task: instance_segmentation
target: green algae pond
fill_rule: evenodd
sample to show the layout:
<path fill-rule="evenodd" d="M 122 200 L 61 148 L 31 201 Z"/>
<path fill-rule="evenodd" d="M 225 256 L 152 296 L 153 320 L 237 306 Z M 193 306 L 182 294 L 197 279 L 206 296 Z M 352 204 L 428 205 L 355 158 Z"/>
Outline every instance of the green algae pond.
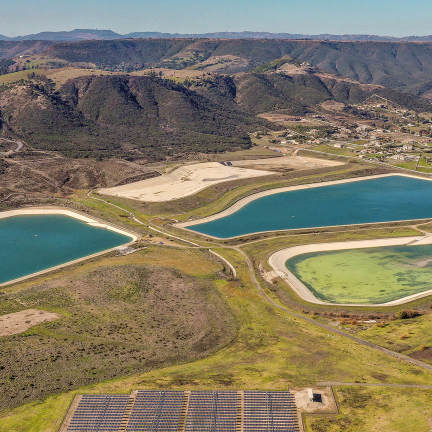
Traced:
<path fill-rule="evenodd" d="M 299 255 L 288 260 L 286 266 L 318 299 L 333 303 L 360 304 L 366 303 L 375 304 L 386 303 L 426 291 L 432 290 L 432 245 L 422 245 L 420 246 L 403 246 L 385 247 L 319 252 Z"/>

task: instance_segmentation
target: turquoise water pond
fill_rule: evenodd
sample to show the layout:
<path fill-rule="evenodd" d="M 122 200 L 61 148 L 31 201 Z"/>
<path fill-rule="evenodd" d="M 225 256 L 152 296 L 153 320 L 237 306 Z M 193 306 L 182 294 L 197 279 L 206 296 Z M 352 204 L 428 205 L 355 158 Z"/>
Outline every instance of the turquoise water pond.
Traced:
<path fill-rule="evenodd" d="M 226 238 L 265 231 L 370 223 L 428 218 L 432 218 L 432 181 L 395 175 L 393 176 L 301 190 L 280 193 L 260 198 L 248 204 L 231 215 L 205 223 L 187 227 L 194 231 L 220 238 Z"/>
<path fill-rule="evenodd" d="M 24 216 L 16 216 L 0 219 L 0 283 L 5 282 L 53 267 L 77 259 L 127 243 L 131 241 L 130 237 L 105 229 L 91 226 L 77 219 L 62 215 L 28 215 Z"/>

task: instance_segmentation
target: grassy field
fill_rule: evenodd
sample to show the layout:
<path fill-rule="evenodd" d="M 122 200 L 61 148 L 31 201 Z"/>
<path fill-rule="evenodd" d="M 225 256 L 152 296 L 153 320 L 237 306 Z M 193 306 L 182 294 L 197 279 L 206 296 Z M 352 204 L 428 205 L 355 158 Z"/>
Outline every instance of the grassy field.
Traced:
<path fill-rule="evenodd" d="M 325 301 L 336 303 L 366 303 L 370 304 L 379 303 L 384 303 L 431 289 L 432 267 L 430 263 L 432 259 L 432 245 L 424 246 L 372 248 L 341 251 L 310 253 L 291 258 L 287 263 L 287 267 L 319 298 Z"/>
<path fill-rule="evenodd" d="M 432 173 L 432 167 L 421 163 L 417 165 L 417 161 L 411 161 L 409 162 L 403 162 L 394 164 L 395 166 L 420 172 L 428 173 Z"/>
<path fill-rule="evenodd" d="M 337 155 L 347 156 L 351 156 L 355 157 L 356 156 L 354 152 L 349 149 L 345 148 L 339 148 L 328 145 L 322 144 L 313 147 L 313 150 Z"/>
<path fill-rule="evenodd" d="M 56 431 L 74 395 L 78 392 L 128 392 L 135 388 L 212 389 L 284 389 L 295 386 L 306 386 L 316 382 L 337 380 L 349 382 L 361 381 L 374 382 L 414 383 L 422 384 L 432 383 L 432 374 L 414 366 L 405 364 L 383 354 L 376 352 L 337 335 L 330 335 L 325 331 L 313 325 L 291 317 L 267 304 L 252 285 L 243 259 L 235 250 L 218 250 L 235 264 L 239 275 L 239 280 L 231 281 L 214 278 L 214 263 L 187 259 L 184 250 L 164 249 L 164 254 L 144 254 L 143 258 L 148 264 L 157 265 L 161 262 L 182 272 L 193 266 L 193 273 L 211 281 L 214 289 L 225 299 L 234 315 L 239 329 L 237 337 L 228 345 L 217 352 L 197 361 L 183 363 L 161 369 L 156 367 L 147 372 L 107 381 L 64 393 L 58 392 L 54 395 L 4 413 L 0 420 L 0 432 L 52 432 Z M 423 415 L 420 411 L 412 414 L 412 421 L 421 421 Z M 368 412 L 361 412 L 357 415 L 367 420 Z M 15 287 L 13 292 L 20 293 L 19 287 Z M 387 421 L 392 424 L 391 416 L 387 415 Z"/>
<path fill-rule="evenodd" d="M 306 418 L 306 432 L 404 432 L 409 431 L 430 432 L 432 423 L 432 390 L 387 388 L 339 387 L 335 392 L 340 408 L 340 415 L 318 416 L 311 416 Z"/>
<path fill-rule="evenodd" d="M 0 85 L 3 84 L 8 84 L 16 82 L 21 80 L 25 80 L 28 79 L 31 74 L 35 73 L 37 74 L 41 72 L 41 70 L 39 69 L 29 69 L 31 70 L 26 70 L 0 75 Z"/>
<path fill-rule="evenodd" d="M 432 313 L 425 313 L 424 315 L 411 319 L 402 319 L 393 321 L 383 324 L 377 324 L 369 328 L 358 333 L 358 336 L 391 349 L 411 356 L 420 360 L 432 363 Z"/>

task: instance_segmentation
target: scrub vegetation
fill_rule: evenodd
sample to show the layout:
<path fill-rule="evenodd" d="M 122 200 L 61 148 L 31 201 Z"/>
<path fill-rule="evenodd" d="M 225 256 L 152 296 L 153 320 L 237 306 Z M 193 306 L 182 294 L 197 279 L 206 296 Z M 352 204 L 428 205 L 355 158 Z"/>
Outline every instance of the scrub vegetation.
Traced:
<path fill-rule="evenodd" d="M 131 261 L 124 258 L 106 258 L 96 264 L 85 264 L 74 271 L 68 270 L 55 277 L 51 276 L 40 282 L 27 283 L 25 287 L 17 291 L 4 290 L 0 296 L 0 315 L 30 308 L 36 308 L 58 313 L 58 320 L 33 327 L 21 334 L 0 338 L 0 386 L 3 390 L 0 396 L 0 411 L 56 393 L 120 376 L 129 375 L 163 365 L 194 360 L 210 353 L 231 341 L 236 333 L 236 323 L 220 295 L 212 286 L 212 277 L 220 268 L 199 252 L 188 251 L 183 253 L 182 262 L 195 261 L 188 269 L 175 269 L 150 263 L 161 257 L 164 252 L 155 247 L 155 251 L 138 253 Z M 194 275 L 198 264 L 203 268 Z"/>
<path fill-rule="evenodd" d="M 411 356 L 414 358 L 427 362 L 432 363 L 432 313 L 425 313 L 413 318 L 398 319 L 386 323 L 376 324 L 369 328 L 358 333 L 361 337 L 391 349 Z M 400 313 L 397 317 L 406 316 Z"/>

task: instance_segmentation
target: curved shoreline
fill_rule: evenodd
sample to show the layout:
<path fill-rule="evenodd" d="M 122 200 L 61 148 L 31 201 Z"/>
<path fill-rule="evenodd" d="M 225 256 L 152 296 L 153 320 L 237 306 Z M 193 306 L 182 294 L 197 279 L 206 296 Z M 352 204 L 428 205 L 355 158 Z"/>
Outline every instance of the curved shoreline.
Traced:
<path fill-rule="evenodd" d="M 26 215 L 63 215 L 77 219 L 91 226 L 98 228 L 106 229 L 128 237 L 132 240 L 121 245 L 75 259 L 56 266 L 50 267 L 37 272 L 26 275 L 15 279 L 0 283 L 0 287 L 10 285 L 53 271 L 111 252 L 123 247 L 129 246 L 138 240 L 138 236 L 132 232 L 124 230 L 103 222 L 95 218 L 83 215 L 76 211 L 65 208 L 35 207 L 30 207 L 21 209 L 11 210 L 0 212 L 0 219 Z"/>
<path fill-rule="evenodd" d="M 332 251 L 367 248 L 392 246 L 417 245 L 425 245 L 432 244 L 432 235 L 428 236 L 423 236 L 383 239 L 352 241 L 330 243 L 312 244 L 287 248 L 274 253 L 270 256 L 268 261 L 276 275 L 282 278 L 300 298 L 308 302 L 321 305 L 332 306 L 357 307 L 382 307 L 402 305 L 417 299 L 432 295 L 432 290 L 425 291 L 385 303 L 373 304 L 375 303 L 334 303 L 323 301 L 317 298 L 286 266 L 287 260 L 299 255 L 317 252 Z"/>
<path fill-rule="evenodd" d="M 396 176 L 412 178 L 420 180 L 432 181 L 432 178 L 428 178 L 402 173 L 390 173 L 377 175 L 368 176 L 323 182 L 277 188 L 259 192 L 243 198 L 236 202 L 231 206 L 224 210 L 204 218 L 174 224 L 175 227 L 184 229 L 193 233 L 219 240 L 229 240 L 239 238 L 250 235 L 261 234 L 272 232 L 291 231 L 301 229 L 319 229 L 332 227 L 358 225 L 366 225 L 402 222 L 402 220 L 379 222 L 370 222 L 359 224 L 350 224 L 301 228 L 291 228 L 279 230 L 268 230 L 250 233 L 229 237 L 218 237 L 196 231 L 192 229 L 188 228 L 189 227 L 206 223 L 226 217 L 238 211 L 250 203 L 261 198 L 282 193 L 293 191 L 311 189 L 347 183 L 350 183 Z M 414 219 L 415 220 L 428 220 L 428 218 Z"/>

